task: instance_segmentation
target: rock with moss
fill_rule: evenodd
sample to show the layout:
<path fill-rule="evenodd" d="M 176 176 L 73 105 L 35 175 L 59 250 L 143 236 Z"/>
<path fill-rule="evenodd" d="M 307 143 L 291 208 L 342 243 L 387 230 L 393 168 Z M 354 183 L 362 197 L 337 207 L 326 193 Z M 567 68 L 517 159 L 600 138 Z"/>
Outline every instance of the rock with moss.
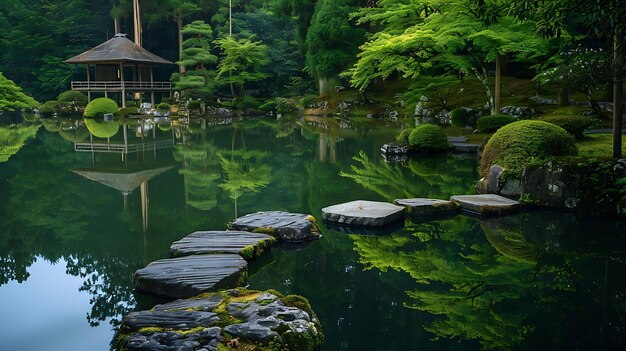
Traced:
<path fill-rule="evenodd" d="M 303 297 L 295 295 L 284 296 L 276 291 L 269 290 L 265 292 L 255 291 L 240 288 L 201 295 L 188 299 L 155 306 L 154 310 L 129 313 L 124 319 L 116 337 L 115 348 L 119 350 L 138 351 L 162 350 L 181 351 L 222 350 L 230 349 L 267 351 L 272 350 L 299 351 L 312 351 L 320 349 L 324 338 L 320 323 L 307 300 Z"/>
<path fill-rule="evenodd" d="M 447 151 L 451 149 L 451 145 L 449 143 L 446 135 L 441 127 L 431 124 L 423 124 L 413 129 L 409 136 L 409 144 L 412 149 L 420 152 L 433 153 Z"/>
<path fill-rule="evenodd" d="M 251 214 L 238 218 L 230 224 L 230 228 L 234 230 L 240 230 L 271 235 L 280 241 L 286 241 L 295 242 L 311 240 L 319 238 L 321 234 L 318 226 L 314 217 L 307 214 L 291 213 L 280 211 L 269 211 L 265 212 L 259 212 Z"/>
<path fill-rule="evenodd" d="M 480 163 L 480 176 L 486 177 L 492 165 L 499 165 L 505 168 L 510 175 L 520 177 L 524 168 L 534 162 L 541 162 L 553 157 L 561 156 L 576 155 L 577 151 L 574 138 L 562 128 L 547 122 L 532 120 L 525 120 L 509 124 L 499 129 L 490 139 L 484 149 Z"/>
<path fill-rule="evenodd" d="M 83 116 L 90 118 L 99 118 L 106 114 L 118 114 L 118 107 L 117 103 L 113 100 L 108 98 L 96 98 L 89 103 L 85 109 Z"/>
<path fill-rule="evenodd" d="M 276 239 L 269 235 L 260 233 L 255 233 L 243 231 L 197 231 L 172 244 L 170 248 L 170 257 L 177 257 L 202 254 L 231 253 L 234 254 L 240 254 L 245 260 L 250 260 L 261 255 Z"/>

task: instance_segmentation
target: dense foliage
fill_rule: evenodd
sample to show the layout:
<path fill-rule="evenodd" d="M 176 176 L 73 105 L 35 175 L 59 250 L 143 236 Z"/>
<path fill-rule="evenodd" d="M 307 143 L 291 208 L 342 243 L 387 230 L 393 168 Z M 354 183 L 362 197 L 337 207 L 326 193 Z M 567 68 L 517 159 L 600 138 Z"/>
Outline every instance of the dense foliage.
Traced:
<path fill-rule="evenodd" d="M 113 100 L 108 98 L 98 98 L 93 100 L 89 103 L 85 109 L 84 114 L 85 117 L 102 117 L 103 114 L 118 114 L 118 107 L 117 103 Z"/>
<path fill-rule="evenodd" d="M 431 124 L 423 124 L 414 128 L 409 135 L 408 141 L 411 148 L 421 152 L 439 152 L 448 150 L 450 147 L 446 135 L 441 127 Z"/>
<path fill-rule="evenodd" d="M 0 72 L 0 110 L 9 110 L 34 108 L 39 104 L 31 97 L 24 94 L 21 88 L 17 86 L 14 82 L 8 79 Z"/>
<path fill-rule="evenodd" d="M 567 115 L 551 114 L 551 115 L 542 116 L 541 120 L 547 122 L 554 124 L 564 129 L 571 134 L 577 139 L 581 139 L 583 136 L 583 132 L 597 124 L 598 121 L 588 117 L 576 115 Z"/>
<path fill-rule="evenodd" d="M 480 132 L 494 132 L 500 128 L 508 124 L 515 122 L 517 119 L 513 117 L 506 115 L 502 114 L 493 115 L 483 116 L 477 119 L 477 130 Z"/>
<path fill-rule="evenodd" d="M 480 163 L 480 175 L 485 177 L 492 165 L 499 165 L 505 168 L 513 174 L 521 175 L 522 170 L 532 162 L 544 161 L 551 157 L 576 155 L 577 151 L 574 138 L 564 129 L 548 122 L 532 120 L 524 120 L 509 124 L 499 129 L 491 138 L 485 147 Z"/>

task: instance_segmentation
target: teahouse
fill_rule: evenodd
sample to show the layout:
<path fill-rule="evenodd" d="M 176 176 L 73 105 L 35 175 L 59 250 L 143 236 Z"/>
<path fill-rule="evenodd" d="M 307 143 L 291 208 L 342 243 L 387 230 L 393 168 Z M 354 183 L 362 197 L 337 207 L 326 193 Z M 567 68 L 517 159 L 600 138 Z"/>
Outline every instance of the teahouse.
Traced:
<path fill-rule="evenodd" d="M 159 64 L 173 64 L 173 63 L 148 51 L 126 38 L 126 34 L 116 34 L 113 38 L 96 47 L 65 61 L 70 64 L 87 64 L 87 81 L 71 81 L 71 90 L 86 92 L 90 101 L 92 92 L 103 93 L 107 98 L 109 93 L 119 93 L 121 97 L 121 106 L 126 107 L 126 94 L 133 93 L 150 93 L 151 103 L 155 105 L 155 92 L 171 93 L 172 86 L 171 82 L 154 82 L 153 66 Z"/>

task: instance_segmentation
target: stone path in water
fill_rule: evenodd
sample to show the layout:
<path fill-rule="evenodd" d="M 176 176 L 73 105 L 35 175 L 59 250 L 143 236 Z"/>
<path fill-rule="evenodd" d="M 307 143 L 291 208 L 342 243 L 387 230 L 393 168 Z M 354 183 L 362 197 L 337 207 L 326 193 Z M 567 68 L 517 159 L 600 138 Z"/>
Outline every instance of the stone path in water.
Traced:
<path fill-rule="evenodd" d="M 351 226 L 374 227 L 381 227 L 403 219 L 404 217 L 404 207 L 394 205 L 389 203 L 372 201 L 359 200 L 322 208 L 322 214 L 325 221 Z"/>

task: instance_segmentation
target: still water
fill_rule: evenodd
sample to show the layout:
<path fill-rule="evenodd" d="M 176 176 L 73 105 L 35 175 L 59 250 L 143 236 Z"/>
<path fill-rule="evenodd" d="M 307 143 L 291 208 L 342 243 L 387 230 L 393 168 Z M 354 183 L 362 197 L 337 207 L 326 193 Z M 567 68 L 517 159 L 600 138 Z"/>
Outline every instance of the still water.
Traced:
<path fill-rule="evenodd" d="M 340 120 L 332 118 L 167 120 L 162 119 L 85 126 L 82 120 L 62 119 L 14 123 L 0 128 L 0 350 L 109 350 L 116 326 L 129 310 L 149 308 L 160 300 L 132 291 L 132 272 L 167 255 L 169 244 L 196 230 L 220 230 L 238 216 L 264 209 L 310 213 L 320 219 L 322 207 L 356 199 L 389 201 L 405 197 L 447 198 L 451 195 L 471 193 L 477 175 L 475 159 L 465 156 L 418 157 L 403 163 L 385 163 L 377 150 L 400 130 L 402 124 L 367 120 Z M 351 232 L 321 223 L 323 239 L 305 244 L 275 246 L 271 252 L 250 264 L 250 289 L 270 289 L 306 296 L 322 322 L 326 336 L 325 350 L 626 350 L 626 260 L 623 223 L 563 213 L 530 212 L 507 217 L 484 220 L 462 216 L 425 222 L 408 218 L 404 225 L 381 233 Z"/>

